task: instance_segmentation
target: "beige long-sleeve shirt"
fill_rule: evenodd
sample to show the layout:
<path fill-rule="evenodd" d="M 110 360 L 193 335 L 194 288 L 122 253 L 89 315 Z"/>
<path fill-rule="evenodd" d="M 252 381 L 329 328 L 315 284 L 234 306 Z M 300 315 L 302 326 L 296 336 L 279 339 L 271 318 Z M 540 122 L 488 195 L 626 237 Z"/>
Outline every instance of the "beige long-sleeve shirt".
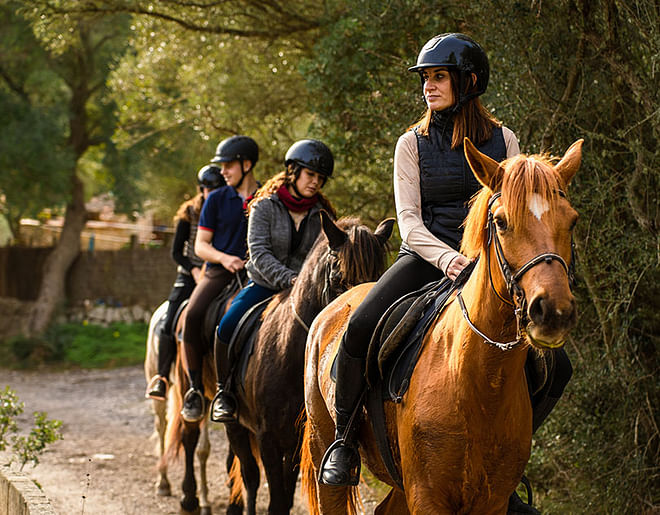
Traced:
<path fill-rule="evenodd" d="M 445 273 L 450 263 L 459 253 L 447 244 L 434 236 L 425 226 L 422 219 L 419 159 L 416 136 L 413 131 L 408 131 L 399 138 L 395 149 L 394 160 L 394 193 L 398 224 L 401 237 L 405 246 Z M 520 153 L 519 145 L 515 134 L 508 128 L 502 126 L 502 130 L 508 157 L 514 156 Z"/>

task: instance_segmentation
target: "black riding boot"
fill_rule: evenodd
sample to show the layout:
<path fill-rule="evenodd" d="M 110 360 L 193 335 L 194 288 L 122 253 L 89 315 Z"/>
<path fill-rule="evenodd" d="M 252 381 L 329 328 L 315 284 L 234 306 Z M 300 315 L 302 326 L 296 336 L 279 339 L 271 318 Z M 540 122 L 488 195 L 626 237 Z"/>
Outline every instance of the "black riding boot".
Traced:
<path fill-rule="evenodd" d="M 321 465 L 319 482 L 326 485 L 337 486 L 353 486 L 358 484 L 360 475 L 360 459 L 357 443 L 357 437 L 360 420 L 360 413 L 354 413 L 361 409 L 361 400 L 365 387 L 365 381 L 364 374 L 365 362 L 364 358 L 356 358 L 351 356 L 346 352 L 342 341 L 339 350 L 337 360 L 337 377 L 335 403 L 336 423 L 335 442 L 327 449 Z"/>
<path fill-rule="evenodd" d="M 185 421 L 193 423 L 201 421 L 204 415 L 204 406 L 205 402 L 201 371 L 196 371 L 190 370 L 189 375 L 191 383 L 191 387 L 186 393 L 183 402 L 183 407 L 181 411 L 181 415 Z"/>
<path fill-rule="evenodd" d="M 217 333 L 215 336 L 215 346 L 216 370 L 218 379 L 217 386 L 217 390 L 211 406 L 211 420 L 215 422 L 230 422 L 235 420 L 236 404 L 236 400 L 229 390 L 224 388 L 229 375 L 230 366 L 228 352 L 230 346 L 219 340 Z"/>
<path fill-rule="evenodd" d="M 165 400 L 168 386 L 168 378 L 170 370 L 176 354 L 176 340 L 171 334 L 159 333 L 158 358 L 158 375 L 154 376 L 150 382 L 148 387 L 146 397 L 157 400 Z"/>

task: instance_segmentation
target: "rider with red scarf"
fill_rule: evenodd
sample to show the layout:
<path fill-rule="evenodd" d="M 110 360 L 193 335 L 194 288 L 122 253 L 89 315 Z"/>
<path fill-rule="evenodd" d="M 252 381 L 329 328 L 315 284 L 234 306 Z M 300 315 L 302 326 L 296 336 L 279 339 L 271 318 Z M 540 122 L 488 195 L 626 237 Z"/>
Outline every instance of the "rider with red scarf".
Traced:
<path fill-rule="evenodd" d="M 249 281 L 246 287 L 239 292 L 219 324 L 215 344 L 215 355 L 218 378 L 218 389 L 211 408 L 211 421 L 226 422 L 234 420 L 236 404 L 232 395 L 224 387 L 231 366 L 229 362 L 228 347 L 234 330 L 242 317 L 252 306 L 293 285 L 305 259 L 321 230 L 320 209 L 326 209 L 334 218 L 335 212 L 330 202 L 319 192 L 327 180 L 332 175 L 334 164 L 332 153 L 326 145 L 317 140 L 305 139 L 294 143 L 287 152 L 285 159 L 286 170 L 276 175 L 257 191 L 248 208 L 248 238 L 249 260 L 246 265 Z"/>

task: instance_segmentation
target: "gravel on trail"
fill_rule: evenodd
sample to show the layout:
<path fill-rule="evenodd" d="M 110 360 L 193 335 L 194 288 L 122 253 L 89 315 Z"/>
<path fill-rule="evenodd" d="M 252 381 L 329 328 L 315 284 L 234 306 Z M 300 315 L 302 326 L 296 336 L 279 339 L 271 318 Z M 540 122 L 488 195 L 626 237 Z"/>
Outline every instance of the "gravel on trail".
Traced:
<path fill-rule="evenodd" d="M 28 463 L 23 470 L 40 485 L 58 513 L 63 515 L 82 514 L 178 514 L 183 472 L 183 456 L 170 467 L 169 475 L 173 496 L 159 497 L 155 490 L 157 453 L 150 402 L 143 397 L 146 385 L 142 366 L 134 366 L 107 370 L 29 371 L 0 370 L 0 389 L 9 385 L 24 405 L 24 412 L 18 421 L 22 429 L 32 424 L 34 411 L 46 411 L 48 418 L 62 421 L 62 439 L 48 446 L 36 468 Z M 224 485 L 227 477 L 224 467 L 227 445 L 224 430 L 220 425 L 212 424 L 210 432 L 211 452 L 208 462 L 209 497 L 214 515 L 225 513 L 228 488 Z M 267 512 L 267 486 L 263 475 L 257 504 L 259 513 Z M 307 513 L 304 501 L 297 492 L 293 515 Z"/>

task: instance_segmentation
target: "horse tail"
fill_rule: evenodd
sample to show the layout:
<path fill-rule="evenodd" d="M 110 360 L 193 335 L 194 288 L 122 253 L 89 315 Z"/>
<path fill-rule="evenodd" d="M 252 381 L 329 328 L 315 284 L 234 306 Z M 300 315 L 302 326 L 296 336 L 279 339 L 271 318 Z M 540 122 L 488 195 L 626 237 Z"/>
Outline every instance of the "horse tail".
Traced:
<path fill-rule="evenodd" d="M 168 396 L 167 419 L 167 427 L 165 437 L 165 449 L 161 461 L 163 464 L 168 463 L 177 458 L 183 446 L 183 436 L 184 422 L 180 412 L 183 404 L 183 399 L 182 388 L 187 386 L 180 381 L 187 381 L 182 365 L 180 357 L 177 356 L 173 381 L 169 390 Z"/>
<path fill-rule="evenodd" d="M 227 485 L 230 486 L 230 505 L 236 505 L 241 504 L 244 487 L 241 471 L 240 461 L 237 456 L 234 455 L 232 464 L 229 473 L 229 477 L 227 481 Z"/>
<path fill-rule="evenodd" d="M 308 417 L 305 423 L 301 445 L 301 459 L 300 463 L 301 483 L 301 489 L 308 502 L 308 512 L 312 515 L 320 515 L 320 509 L 318 499 L 318 489 L 316 471 L 312 457 L 311 444 L 311 433 L 312 431 L 311 422 Z"/>

